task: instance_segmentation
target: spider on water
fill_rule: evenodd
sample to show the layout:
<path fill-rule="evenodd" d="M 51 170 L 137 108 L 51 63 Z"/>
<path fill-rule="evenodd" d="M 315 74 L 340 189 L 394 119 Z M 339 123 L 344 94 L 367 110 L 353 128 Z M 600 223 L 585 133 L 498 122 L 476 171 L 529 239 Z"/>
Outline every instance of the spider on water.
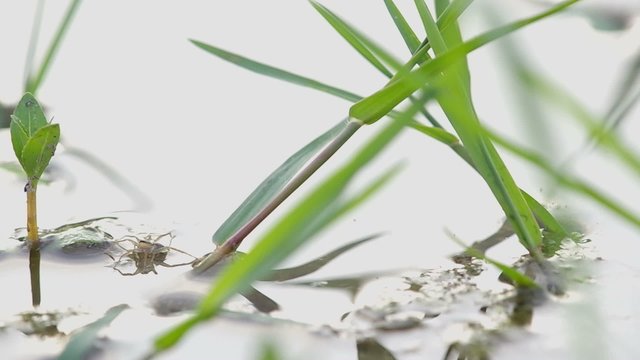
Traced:
<path fill-rule="evenodd" d="M 112 267 L 123 276 L 131 276 L 139 274 L 147 274 L 151 272 L 157 275 L 156 266 L 173 267 L 188 265 L 193 263 L 197 258 L 188 253 L 171 246 L 171 242 L 175 236 L 170 232 L 163 234 L 147 234 L 141 238 L 133 235 L 127 235 L 114 242 L 114 245 L 124 252 L 116 259 L 113 255 L 106 253 L 114 262 Z M 165 261 L 170 251 L 178 252 L 193 258 L 190 262 L 171 264 L 166 263 Z M 132 260 L 137 270 L 128 273 L 121 271 L 118 267 L 122 264 Z M 169 245 L 164 245 L 159 242 L 161 239 L 168 236 L 169 238 Z M 129 248 L 122 245 L 122 243 L 130 243 L 133 247 Z"/>

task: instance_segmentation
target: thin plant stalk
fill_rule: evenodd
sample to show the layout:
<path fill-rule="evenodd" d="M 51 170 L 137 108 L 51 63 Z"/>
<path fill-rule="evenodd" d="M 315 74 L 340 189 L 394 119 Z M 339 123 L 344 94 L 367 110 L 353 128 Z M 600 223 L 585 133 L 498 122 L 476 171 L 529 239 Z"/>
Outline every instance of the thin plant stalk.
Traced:
<path fill-rule="evenodd" d="M 363 124 L 359 121 L 351 120 L 335 139 L 330 143 L 303 169 L 257 214 L 230 237 L 219 247 L 196 265 L 193 271 L 196 273 L 200 273 L 208 269 L 236 250 L 244 239 L 269 215 L 323 165 L 335 152 L 342 147 Z"/>
<path fill-rule="evenodd" d="M 27 238 L 32 249 L 33 248 L 39 248 L 39 240 L 37 220 L 36 192 L 37 188 L 37 182 L 33 181 L 29 181 L 26 187 L 27 199 Z"/>

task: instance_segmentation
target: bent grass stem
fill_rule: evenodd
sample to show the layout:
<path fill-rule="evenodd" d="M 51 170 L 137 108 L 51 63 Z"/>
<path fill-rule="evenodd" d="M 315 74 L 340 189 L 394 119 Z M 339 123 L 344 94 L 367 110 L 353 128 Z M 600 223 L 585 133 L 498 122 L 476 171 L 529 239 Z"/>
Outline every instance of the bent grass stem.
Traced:
<path fill-rule="evenodd" d="M 350 120 L 346 126 L 337 136 L 334 140 L 330 143 L 312 160 L 257 214 L 230 237 L 219 247 L 194 266 L 193 272 L 197 274 L 205 271 L 236 250 L 244 239 L 269 215 L 296 190 L 308 179 L 332 156 L 334 155 L 363 124 L 359 121 L 355 120 Z"/>

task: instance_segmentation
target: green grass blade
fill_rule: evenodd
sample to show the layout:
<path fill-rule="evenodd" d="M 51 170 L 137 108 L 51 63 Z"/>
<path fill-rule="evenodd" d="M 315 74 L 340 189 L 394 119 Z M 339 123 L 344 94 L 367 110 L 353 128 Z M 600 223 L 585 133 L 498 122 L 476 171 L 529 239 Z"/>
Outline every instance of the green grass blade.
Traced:
<path fill-rule="evenodd" d="M 392 0 L 384 0 L 386 7 L 403 39 L 408 48 L 412 54 L 418 49 L 421 43 L 420 41 L 400 11 Z"/>
<path fill-rule="evenodd" d="M 530 72 L 527 77 L 528 84 L 535 90 L 544 95 L 547 99 L 563 109 L 579 122 L 596 142 L 616 155 L 623 164 L 640 176 L 640 157 L 631 149 L 624 144 L 622 140 L 616 133 L 609 131 L 603 127 L 602 122 L 597 117 L 590 113 L 588 109 L 570 94 L 548 80 L 539 75 Z"/>
<path fill-rule="evenodd" d="M 384 88 L 356 103 L 350 110 L 350 116 L 365 123 L 370 124 L 378 120 L 424 84 L 424 80 L 445 69 L 471 52 L 500 38 L 563 10 L 579 0 L 568 0 L 550 8 L 540 14 L 505 25 L 487 32 L 451 49 L 441 56 L 428 62 Z"/>
<path fill-rule="evenodd" d="M 270 271 L 267 275 L 260 278 L 261 281 L 275 281 L 280 282 L 295 279 L 312 273 L 320 269 L 338 257 L 347 252 L 363 244 L 380 237 L 383 234 L 375 234 L 359 240 L 351 242 L 343 246 L 306 263 L 294 267 L 274 270 Z"/>
<path fill-rule="evenodd" d="M 614 94 L 612 103 L 609 107 L 604 117 L 604 118 L 610 122 L 610 128 L 616 128 L 619 124 L 621 120 L 628 111 L 629 105 L 633 105 L 636 101 L 630 100 L 636 97 L 631 95 L 634 88 L 636 88 L 640 80 L 640 51 L 634 57 L 623 75 L 619 85 Z"/>
<path fill-rule="evenodd" d="M 315 1 L 311 0 L 310 3 L 331 26 L 362 56 L 371 64 L 382 73 L 388 77 L 392 77 L 392 74 L 386 67 L 360 40 L 353 32 L 353 28 L 330 11 L 325 7 Z"/>
<path fill-rule="evenodd" d="M 268 176 L 243 202 L 216 231 L 212 238 L 213 242 L 219 245 L 257 214 L 295 175 L 308 160 L 330 141 L 336 137 L 346 126 L 346 121 L 343 120 L 324 133 L 319 136 L 292 155 L 281 165 Z"/>
<path fill-rule="evenodd" d="M 48 49 L 43 62 L 36 73 L 35 77 L 29 79 L 26 88 L 26 92 L 36 93 L 48 71 L 57 51 L 61 44 L 66 32 L 81 1 L 79 0 L 72 0 L 62 21 L 55 35 L 53 40 Z"/>
<path fill-rule="evenodd" d="M 556 169 L 541 156 L 510 141 L 494 132 L 489 132 L 492 139 L 500 146 L 511 153 L 521 158 L 538 167 L 564 187 L 590 199 L 595 202 L 634 225 L 640 228 L 640 216 L 635 214 L 630 210 L 625 208 L 609 197 L 585 182 L 575 179 L 564 173 Z"/>
<path fill-rule="evenodd" d="M 450 25 L 456 22 L 460 16 L 474 0 L 453 0 L 440 14 L 436 8 L 436 12 L 438 17 L 437 22 L 438 26 L 442 31 L 447 30 Z"/>
<path fill-rule="evenodd" d="M 439 27 L 442 35 L 448 48 L 452 48 L 458 46 L 464 42 L 462 36 L 458 20 L 457 18 L 452 20 L 451 24 L 447 28 Z M 466 92 L 470 94 L 470 73 L 466 56 L 457 62 L 454 66 L 456 68 L 456 72 L 462 81 Z M 450 6 L 449 0 L 435 0 L 436 10 L 436 17 L 441 18 L 444 13 Z"/>
<path fill-rule="evenodd" d="M 110 308 L 103 317 L 86 326 L 80 331 L 74 334 L 68 342 L 63 351 L 57 359 L 60 360 L 75 360 L 88 358 L 89 354 L 93 350 L 101 330 L 111 324 L 112 321 L 126 309 L 130 306 L 123 304 Z"/>
<path fill-rule="evenodd" d="M 487 183 L 495 196 L 524 246 L 533 254 L 537 254 L 537 250 L 541 242 L 541 236 L 538 225 L 521 192 L 488 138 L 484 135 L 470 97 L 462 81 L 457 67 L 451 67 L 441 74 L 442 85 L 448 90 L 438 94 L 438 101 L 462 141 L 478 171 Z M 427 34 L 438 59 L 440 55 L 447 53 L 448 47 L 435 21 L 426 7 L 422 7 L 421 12 Z"/>
<path fill-rule="evenodd" d="M 223 271 L 214 286 L 201 303 L 195 315 L 155 340 L 156 352 L 164 351 L 174 345 L 196 324 L 215 315 L 227 299 L 273 268 L 281 261 L 303 244 L 312 235 L 331 223 L 339 216 L 363 201 L 390 179 L 397 169 L 392 169 L 358 194 L 345 201 L 340 202 L 339 198 L 352 178 L 397 136 L 428 98 L 423 97 L 420 102 L 410 108 L 399 120 L 393 121 L 388 125 L 351 158 L 349 162 L 318 186 L 267 232 L 251 251 L 239 261 L 233 263 Z"/>
<path fill-rule="evenodd" d="M 301 86 L 318 90 L 351 101 L 355 101 L 361 97 L 350 92 L 322 83 L 318 81 L 261 63 L 196 40 L 189 40 L 195 45 L 205 51 L 235 65 L 256 73 L 295 84 Z"/>
<path fill-rule="evenodd" d="M 44 0 L 39 0 L 36 6 L 36 11 L 34 17 L 27 53 L 24 70 L 23 87 L 23 92 L 27 91 L 29 79 L 30 79 L 33 68 L 34 59 L 38 41 L 44 6 Z"/>

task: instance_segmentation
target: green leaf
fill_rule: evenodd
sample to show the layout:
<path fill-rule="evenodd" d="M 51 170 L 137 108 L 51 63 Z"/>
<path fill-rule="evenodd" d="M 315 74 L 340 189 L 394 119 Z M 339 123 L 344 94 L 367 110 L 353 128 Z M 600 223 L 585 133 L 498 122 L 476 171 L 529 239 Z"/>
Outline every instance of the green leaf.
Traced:
<path fill-rule="evenodd" d="M 227 267 L 219 277 L 210 292 L 205 296 L 196 314 L 172 330 L 155 339 L 156 352 L 163 351 L 174 345 L 196 324 L 217 314 L 224 302 L 234 294 L 246 288 L 252 281 L 257 280 L 321 230 L 372 195 L 397 172 L 398 168 L 392 168 L 360 192 L 345 201 L 339 199 L 346 187 L 356 174 L 389 144 L 409 122 L 428 99 L 425 95 L 399 119 L 393 121 L 351 158 L 349 162 L 335 172 L 318 186 L 283 217 L 263 236 L 246 256 Z"/>
<path fill-rule="evenodd" d="M 48 124 L 43 111 L 40 105 L 33 95 L 29 93 L 25 93 L 15 109 L 11 118 L 10 130 L 11 134 L 13 148 L 17 158 L 22 163 L 21 159 L 23 150 L 29 138 L 33 136 L 37 130 Z"/>
<path fill-rule="evenodd" d="M 60 137 L 60 129 L 58 124 L 52 124 L 40 128 L 26 143 L 22 152 L 21 163 L 29 179 L 38 180 L 48 165 L 51 158 L 54 154 Z"/>
<path fill-rule="evenodd" d="M 500 38 L 565 9 L 579 0 L 568 0 L 548 9 L 540 14 L 505 25 L 489 31 L 474 38 L 448 51 L 437 58 L 428 62 L 380 90 L 353 105 L 350 110 L 350 116 L 365 123 L 370 124 L 378 120 L 419 88 L 424 85 L 425 81 L 473 51 Z"/>
<path fill-rule="evenodd" d="M 344 129 L 347 122 L 343 120 L 327 131 L 309 143 L 292 155 L 266 178 L 243 202 L 218 229 L 214 234 L 212 239 L 216 244 L 220 245 L 243 225 L 257 214 L 295 175 L 307 161 Z"/>
<path fill-rule="evenodd" d="M 338 17 L 322 5 L 313 0 L 309 0 L 311 4 L 320 14 L 347 42 L 371 64 L 387 77 L 391 77 L 392 73 L 380 61 L 361 40 L 354 32 L 354 28 Z"/>
<path fill-rule="evenodd" d="M 190 40 L 193 44 L 209 53 L 229 62 L 253 72 L 288 82 L 298 85 L 318 90 L 352 101 L 356 101 L 362 97 L 352 93 L 317 81 L 312 79 L 291 73 L 287 71 L 276 68 L 221 49 L 205 43 L 195 40 Z"/>
<path fill-rule="evenodd" d="M 80 331 L 74 334 L 69 341 L 62 352 L 57 359 L 60 360 L 67 360 L 86 359 L 94 348 L 99 332 L 106 327 L 123 311 L 129 307 L 127 304 L 121 304 L 113 307 L 108 310 L 103 317 L 86 326 Z"/>
<path fill-rule="evenodd" d="M 386 7 L 394 22 L 405 42 L 405 43 L 412 54 L 418 49 L 421 43 L 417 36 L 411 28 L 406 20 L 393 1 L 394 0 L 384 0 Z"/>
<path fill-rule="evenodd" d="M 48 71 L 57 51 L 61 44 L 76 11 L 81 1 L 79 0 L 73 0 L 69 6 L 58 29 L 55 34 L 53 39 L 45 55 L 44 60 L 40 66 L 35 76 L 29 76 L 25 88 L 25 92 L 36 93 L 38 90 Z"/>
<path fill-rule="evenodd" d="M 452 48 L 458 46 L 464 42 L 462 36 L 458 20 L 457 18 L 452 21 L 451 25 L 446 28 L 440 27 L 441 33 L 448 48 Z M 467 60 L 465 56 L 454 65 L 456 68 L 456 72 L 462 81 L 466 92 L 470 94 L 470 73 Z M 436 17 L 441 18 L 445 12 L 450 6 L 449 0 L 436 0 L 435 4 L 436 6 Z"/>
<path fill-rule="evenodd" d="M 556 169 L 538 154 L 514 143 L 494 132 L 490 132 L 491 138 L 504 149 L 538 167 L 564 187 L 590 199 L 639 228 L 640 228 L 640 216 L 634 213 L 595 188 L 583 181 L 573 178 L 559 170 Z"/>

